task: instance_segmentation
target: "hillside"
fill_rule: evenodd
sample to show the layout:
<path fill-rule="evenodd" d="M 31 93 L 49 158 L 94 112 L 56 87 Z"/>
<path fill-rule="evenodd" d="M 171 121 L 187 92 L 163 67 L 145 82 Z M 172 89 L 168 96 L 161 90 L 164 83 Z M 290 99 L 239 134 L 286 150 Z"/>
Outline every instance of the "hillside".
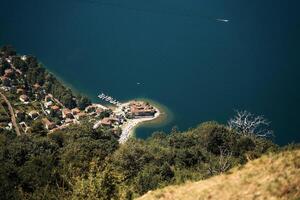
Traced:
<path fill-rule="evenodd" d="M 129 124 L 142 116 L 155 115 L 156 109 L 146 102 L 132 101 L 125 107 L 123 103 L 114 110 L 98 104 L 92 104 L 88 98 L 74 92 L 65 86 L 52 74 L 46 70 L 36 57 L 25 55 L 19 55 L 11 46 L 0 47 L 0 193 L 0 199 L 98 199 L 133 199 L 155 190 L 169 186 L 207 179 L 225 172 L 237 166 L 243 165 L 270 152 L 278 152 L 279 148 L 272 140 L 269 124 L 262 116 L 257 116 L 245 111 L 239 112 L 226 124 L 215 122 L 203 122 L 195 127 L 181 131 L 175 127 L 169 132 L 154 132 L 151 137 L 144 140 L 132 137 L 128 140 L 122 140 L 124 133 L 130 133 L 122 125 Z M 100 96 L 110 102 L 115 103 L 110 97 L 101 94 Z M 289 169 L 289 165 L 280 167 Z"/>
<path fill-rule="evenodd" d="M 206 180 L 193 183 L 189 183 L 179 186 L 172 186 L 153 192 L 149 192 L 138 200 L 144 200 L 161 199 L 165 200 L 182 199 L 190 200 L 199 199 L 232 199 L 230 200 L 239 199 L 298 199 L 300 196 L 300 150 L 295 150 L 293 151 L 287 151 L 277 154 L 270 154 L 248 163 L 244 166 L 235 168 L 225 175 L 220 175 Z"/>

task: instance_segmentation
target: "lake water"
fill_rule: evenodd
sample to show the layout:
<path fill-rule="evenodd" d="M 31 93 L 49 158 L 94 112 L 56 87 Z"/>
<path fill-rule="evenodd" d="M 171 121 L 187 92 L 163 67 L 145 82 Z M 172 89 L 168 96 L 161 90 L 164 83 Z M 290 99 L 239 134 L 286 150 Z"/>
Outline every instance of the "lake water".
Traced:
<path fill-rule="evenodd" d="M 121 100 L 136 98 L 149 98 L 166 106 L 174 114 L 171 122 L 161 127 L 146 127 L 137 129 L 137 136 L 144 138 L 157 130 L 169 131 L 176 124 L 181 131 L 194 126 L 204 121 L 215 120 L 224 123 L 234 114 L 234 109 L 243 109 L 266 116 L 272 123 L 272 127 L 275 131 L 277 144 L 286 144 L 293 141 L 300 142 L 299 118 L 300 108 L 300 14 L 298 10 L 300 2 L 296 0 L 254 0 L 250 1 L 242 0 L 125 0 L 30 0 L 24 1 L 0 0 L 0 44 L 13 44 L 19 53 L 36 55 L 49 69 L 75 88 L 97 101 L 97 95 L 101 90 Z M 229 19 L 228 23 L 216 19 Z"/>

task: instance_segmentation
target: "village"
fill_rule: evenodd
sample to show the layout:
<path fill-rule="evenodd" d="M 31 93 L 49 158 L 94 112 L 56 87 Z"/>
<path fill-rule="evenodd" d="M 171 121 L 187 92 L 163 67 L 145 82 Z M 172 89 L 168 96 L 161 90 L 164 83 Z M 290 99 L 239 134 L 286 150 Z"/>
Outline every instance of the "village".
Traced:
<path fill-rule="evenodd" d="M 157 109 L 148 103 L 143 101 L 132 101 L 125 103 L 113 102 L 113 106 L 109 108 L 101 104 L 91 104 L 82 109 L 77 107 L 70 109 L 51 94 L 46 92 L 46 90 L 42 86 L 37 83 L 33 85 L 24 85 L 26 77 L 22 73 L 22 71 L 16 68 L 11 61 L 12 57 L 7 57 L 6 62 L 10 64 L 4 71 L 2 69 L 0 90 L 2 95 L 6 97 L 7 102 L 1 101 L 0 114 L 0 128 L 4 128 L 10 130 L 14 128 L 21 130 L 18 132 L 26 134 L 32 132 L 32 126 L 36 121 L 40 121 L 43 125 L 44 129 L 51 133 L 65 128 L 73 124 L 79 124 L 83 121 L 86 120 L 92 123 L 94 129 L 100 128 L 111 129 L 114 131 L 121 130 L 119 142 L 123 143 L 132 135 L 132 131 L 137 124 L 141 122 L 150 120 L 156 117 L 159 112 Z M 12 108 L 9 113 L 5 108 L 9 104 Z M 26 61 L 27 57 L 25 56 L 21 56 L 21 60 Z M 109 101 L 112 102 L 111 97 L 105 99 Z M 15 121 L 15 127 L 13 121 Z M 102 93 L 102 98 L 104 97 Z"/>

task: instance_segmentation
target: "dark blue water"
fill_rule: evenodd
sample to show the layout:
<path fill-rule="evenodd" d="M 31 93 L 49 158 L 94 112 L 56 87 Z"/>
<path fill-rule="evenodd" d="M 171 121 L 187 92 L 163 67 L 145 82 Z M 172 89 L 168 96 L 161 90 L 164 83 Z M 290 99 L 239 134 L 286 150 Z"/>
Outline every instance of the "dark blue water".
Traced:
<path fill-rule="evenodd" d="M 218 0 L 147 0 L 50 0 L 46 1 L 34 0 L 20 1 L 0 0 L 0 44 L 13 44 L 20 53 L 36 55 L 48 68 L 78 90 L 87 94 L 95 100 L 98 91 L 104 91 L 122 100 L 138 97 L 150 98 L 167 106 L 175 114 L 172 122 L 162 128 L 139 128 L 137 133 L 138 137 L 145 137 L 155 130 L 167 130 L 176 125 L 182 130 L 208 120 L 215 120 L 225 123 L 233 114 L 233 109 L 245 109 L 258 114 L 262 114 L 272 121 L 272 127 L 275 131 L 277 144 L 285 144 L 293 141 L 300 142 L 299 118 L 300 86 L 300 14 L 298 10 L 300 2 L 296 0 L 283 1 L 275 0 Z M 229 19 L 230 23 L 218 22 L 217 18 Z"/>

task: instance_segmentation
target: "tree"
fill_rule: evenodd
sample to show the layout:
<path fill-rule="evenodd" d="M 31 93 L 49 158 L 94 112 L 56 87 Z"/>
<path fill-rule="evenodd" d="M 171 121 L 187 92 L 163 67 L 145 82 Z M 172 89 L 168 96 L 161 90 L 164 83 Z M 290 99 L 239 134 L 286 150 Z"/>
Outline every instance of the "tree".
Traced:
<path fill-rule="evenodd" d="M 91 105 L 91 101 L 85 96 L 78 95 L 76 99 L 77 99 L 77 106 L 80 108 L 78 109 L 84 110 L 87 106 Z"/>
<path fill-rule="evenodd" d="M 270 122 L 262 116 L 256 116 L 253 114 L 247 111 L 236 111 L 236 115 L 231 119 L 228 122 L 228 127 L 232 130 L 236 130 L 238 134 L 245 135 L 252 135 L 260 137 L 268 137 L 272 135 L 273 131 L 269 129 Z"/>
<path fill-rule="evenodd" d="M 43 124 L 41 120 L 36 120 L 34 121 L 33 122 L 31 128 L 32 128 L 31 131 L 33 134 L 37 134 L 45 136 L 47 133 L 47 131 L 45 129 Z"/>
<path fill-rule="evenodd" d="M 26 63 L 19 57 L 14 57 L 13 56 L 12 61 L 13 66 L 17 68 L 18 69 L 19 69 L 24 72 L 27 71 L 28 67 Z"/>
<path fill-rule="evenodd" d="M 6 60 L 2 59 L 4 60 L 0 59 L 0 75 L 4 75 L 6 69 L 10 68 L 10 65 Z"/>
<path fill-rule="evenodd" d="M 67 91 L 58 99 L 68 108 L 71 109 L 76 107 L 76 103 L 73 96 L 71 92 Z M 58 97 L 60 96 L 56 95 L 54 96 L 58 96 Z"/>
<path fill-rule="evenodd" d="M 0 50 L 0 51 L 5 57 L 12 56 L 16 55 L 16 50 L 10 45 L 6 45 L 8 46 L 3 46 Z"/>
<path fill-rule="evenodd" d="M 231 156 L 232 158 L 232 152 L 222 147 L 219 147 L 220 155 L 217 157 L 210 158 L 210 162 L 209 163 L 210 165 L 208 169 L 210 174 L 211 175 L 215 175 L 221 173 L 223 173 L 230 169 L 233 164 L 232 161 Z"/>
<path fill-rule="evenodd" d="M 80 199 L 93 200 L 95 199 L 104 200 L 119 199 L 117 195 L 118 195 L 118 191 L 116 179 L 115 178 L 111 172 L 111 169 L 108 168 L 103 171 L 103 170 L 98 168 L 95 162 L 91 162 L 90 171 L 89 169 L 88 177 L 77 177 L 74 186 L 73 185 L 72 199 Z"/>

